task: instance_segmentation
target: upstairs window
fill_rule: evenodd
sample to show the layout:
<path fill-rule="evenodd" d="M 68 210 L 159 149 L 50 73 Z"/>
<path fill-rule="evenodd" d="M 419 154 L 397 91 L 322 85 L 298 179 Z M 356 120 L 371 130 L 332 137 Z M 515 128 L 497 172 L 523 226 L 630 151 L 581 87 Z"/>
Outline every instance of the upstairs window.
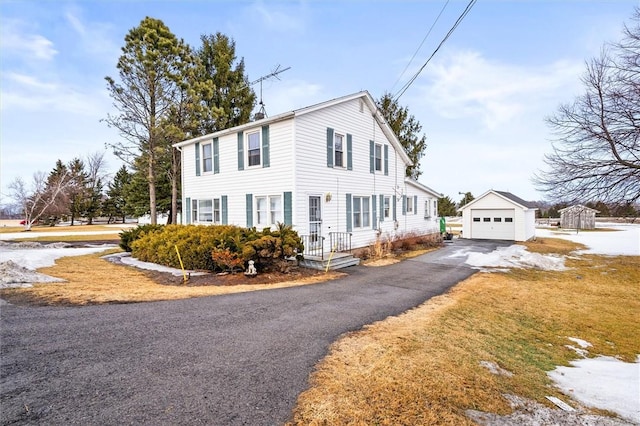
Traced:
<path fill-rule="evenodd" d="M 254 132 L 247 135 L 247 142 L 248 164 L 249 167 L 254 166 L 259 166 L 261 162 L 260 147 L 260 132 Z"/>
<path fill-rule="evenodd" d="M 334 137 L 334 157 L 335 155 L 334 163 L 335 167 L 344 167 L 344 154 L 343 139 L 343 135 L 336 133 Z"/>
<path fill-rule="evenodd" d="M 380 144 L 376 144 L 375 147 L 375 171 L 382 171 L 382 145 Z"/>
<path fill-rule="evenodd" d="M 202 147 L 202 162 L 203 172 L 211 172 L 213 169 L 212 145 L 213 144 L 203 144 Z"/>

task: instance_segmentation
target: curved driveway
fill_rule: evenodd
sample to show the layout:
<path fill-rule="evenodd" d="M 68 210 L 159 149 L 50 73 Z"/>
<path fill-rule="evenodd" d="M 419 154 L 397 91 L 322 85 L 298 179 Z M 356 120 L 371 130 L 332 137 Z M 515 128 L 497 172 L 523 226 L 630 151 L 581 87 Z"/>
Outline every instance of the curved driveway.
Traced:
<path fill-rule="evenodd" d="M 308 385 L 307 380 L 316 363 L 326 355 L 330 344 L 342 334 L 410 309 L 447 290 L 476 271 L 462 264 L 467 257 L 450 257 L 457 250 L 488 252 L 505 243 L 456 240 L 442 249 L 398 264 L 378 268 L 354 267 L 347 269 L 347 277 L 321 284 L 177 301 L 69 308 L 2 305 L 0 313 L 0 423 L 5 424 L 83 424 L 277 425 L 287 421 L 298 396 Z"/>

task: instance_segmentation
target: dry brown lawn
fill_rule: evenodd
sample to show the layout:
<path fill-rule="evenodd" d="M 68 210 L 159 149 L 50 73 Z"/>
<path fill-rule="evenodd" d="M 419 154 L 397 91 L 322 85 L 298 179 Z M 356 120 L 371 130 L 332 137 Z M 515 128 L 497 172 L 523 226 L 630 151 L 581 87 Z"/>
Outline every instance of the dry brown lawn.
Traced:
<path fill-rule="evenodd" d="M 592 342 L 591 353 L 616 356 L 631 363 L 640 352 L 640 322 L 640 300 L 638 292 L 640 257 L 583 256 L 567 260 L 568 271 L 513 270 L 507 273 L 479 273 L 455 287 L 452 291 L 398 317 L 390 318 L 343 337 L 331 347 L 330 353 L 317 367 L 310 380 L 310 388 L 300 395 L 292 423 L 299 425 L 332 425 L 336 424 L 371 425 L 459 425 L 474 424 L 464 413 L 470 409 L 506 415 L 512 410 L 502 394 L 516 394 L 550 406 L 545 396 L 555 396 L 567 401 L 552 385 L 545 372 L 576 358 L 576 354 L 564 346 L 572 343 L 567 337 L 577 337 Z M 547 239 L 526 244 L 531 251 L 567 254 L 580 246 L 563 240 Z M 493 374 L 479 365 L 481 361 L 491 362 L 512 373 L 511 377 Z"/>
<path fill-rule="evenodd" d="M 0 296 L 13 303 L 25 303 L 43 305 L 79 305 L 113 303 L 130 303 L 181 299 L 287 287 L 319 283 L 344 275 L 338 272 L 321 273 L 297 279 L 294 274 L 289 278 L 281 276 L 272 282 L 264 284 L 216 285 L 165 285 L 152 278 L 154 274 L 121 264 L 115 264 L 101 258 L 105 253 L 59 258 L 55 266 L 37 269 L 39 272 L 66 280 L 68 282 L 58 283 L 36 284 L 32 287 L 0 290 Z M 180 283 L 181 277 L 175 280 Z"/>

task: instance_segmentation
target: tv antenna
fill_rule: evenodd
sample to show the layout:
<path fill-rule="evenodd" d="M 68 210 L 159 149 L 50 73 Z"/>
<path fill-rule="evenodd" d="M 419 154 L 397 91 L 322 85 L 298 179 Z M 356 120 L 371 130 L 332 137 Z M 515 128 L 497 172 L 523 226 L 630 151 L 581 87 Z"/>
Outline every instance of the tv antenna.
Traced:
<path fill-rule="evenodd" d="M 292 67 L 283 68 L 285 69 L 280 69 L 280 65 L 278 64 L 275 69 L 270 73 L 266 75 L 261 77 L 254 81 L 249 83 L 249 87 L 255 84 L 260 83 L 260 102 L 259 100 L 260 109 L 254 116 L 255 120 L 260 119 L 267 117 L 266 111 L 265 109 L 265 105 L 263 101 L 262 90 L 262 82 L 271 78 L 274 77 L 279 80 L 281 79 L 278 76 L 278 75 L 290 69 Z"/>

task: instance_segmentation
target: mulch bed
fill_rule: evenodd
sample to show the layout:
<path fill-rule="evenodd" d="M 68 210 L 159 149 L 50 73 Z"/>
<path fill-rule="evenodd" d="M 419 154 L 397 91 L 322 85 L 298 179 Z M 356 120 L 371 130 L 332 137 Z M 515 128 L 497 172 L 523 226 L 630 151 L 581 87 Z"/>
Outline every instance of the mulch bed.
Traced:
<path fill-rule="evenodd" d="M 252 277 L 245 276 L 242 272 L 222 274 L 213 273 L 209 273 L 202 275 L 192 275 L 188 277 L 186 285 L 190 287 L 197 286 L 224 286 L 245 285 L 270 284 L 287 281 L 292 281 L 320 275 L 324 275 L 324 271 L 320 271 L 312 269 L 300 267 L 292 267 L 289 273 L 271 272 L 260 273 Z M 175 286 L 184 286 L 184 280 L 182 275 L 178 276 L 166 272 L 154 271 L 143 271 L 147 276 L 155 282 L 162 285 Z"/>

